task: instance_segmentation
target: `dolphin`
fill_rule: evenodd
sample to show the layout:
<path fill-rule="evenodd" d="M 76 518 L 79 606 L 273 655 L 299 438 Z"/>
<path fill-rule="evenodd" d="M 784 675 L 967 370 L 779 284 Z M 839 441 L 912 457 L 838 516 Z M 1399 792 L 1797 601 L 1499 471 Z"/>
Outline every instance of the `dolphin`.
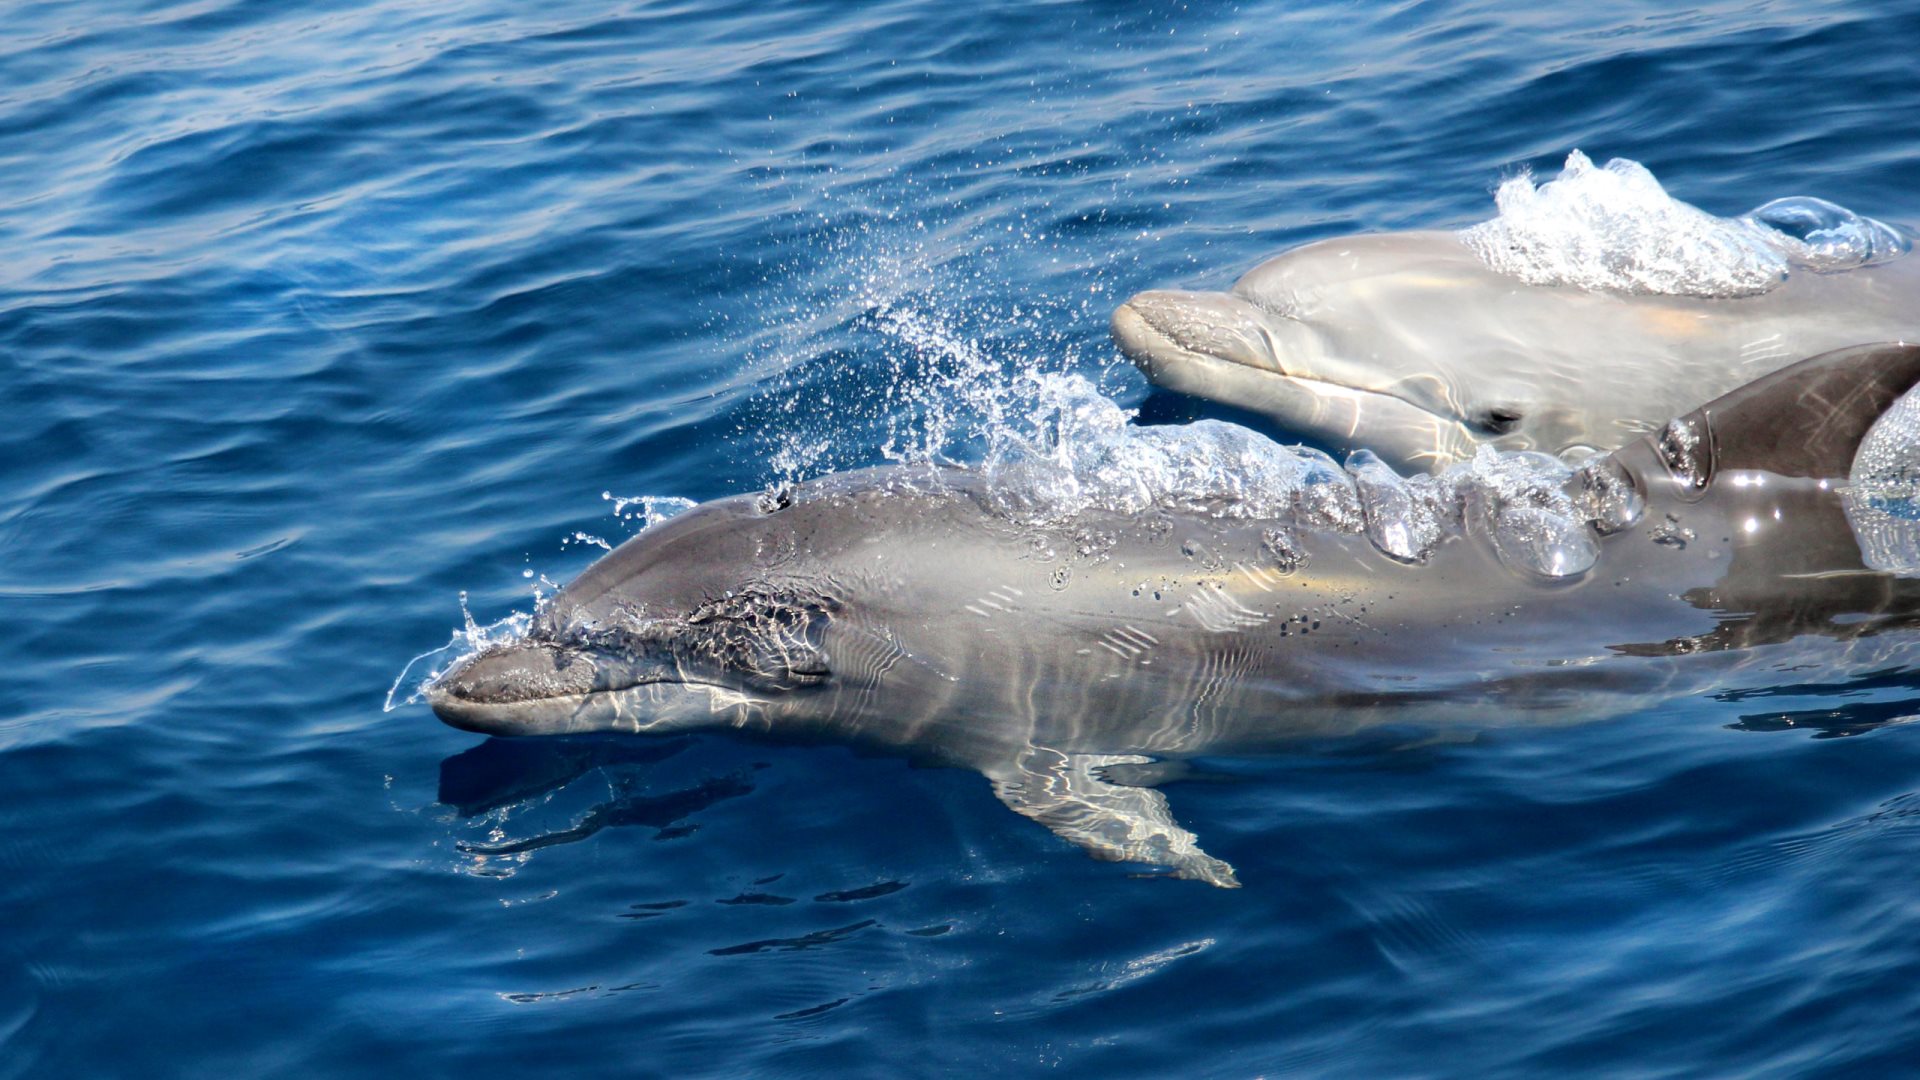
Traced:
<path fill-rule="evenodd" d="M 1591 290 L 1564 284 L 1532 284 L 1492 268 L 1461 232 L 1415 231 L 1353 236 L 1308 244 L 1272 258 L 1245 274 L 1226 292 L 1156 290 L 1135 294 L 1112 313 L 1111 332 L 1119 348 L 1155 385 L 1265 414 L 1298 433 L 1342 449 L 1368 448 L 1401 467 L 1436 468 L 1469 457 L 1478 443 L 1574 456 L 1621 446 L 1676 416 L 1802 357 L 1865 341 L 1920 339 L 1920 260 L 1899 256 L 1833 273 L 1797 271 L 1758 296 L 1712 297 Z"/>
<path fill-rule="evenodd" d="M 1388 724 L 1422 727 L 1598 718 L 1799 663 L 1839 667 L 1912 662 L 1920 596 L 1913 487 L 1920 465 L 1920 346 L 1895 344 L 1847 349 L 1807 360 L 1724 396 L 1615 452 L 1563 473 L 1570 504 L 1587 508 L 1568 535 L 1530 528 L 1538 491 L 1503 506 L 1477 488 L 1461 502 L 1458 528 L 1418 552 L 1381 539 L 1382 500 L 1351 484 L 1337 491 L 1362 503 L 1364 528 L 1315 510 L 1328 492 L 1302 489 L 1288 506 L 1249 518 L 1226 506 L 1159 505 L 1130 513 L 1087 507 L 1053 518 L 1014 515 L 979 469 L 895 466 L 828 476 L 773 493 L 712 501 L 631 538 L 552 596 L 521 640 L 467 657 L 428 685 L 428 703 L 451 726 L 492 735 L 729 730 L 782 739 L 856 743 L 985 774 L 1002 802 L 1098 857 L 1161 866 L 1174 875 L 1231 888 L 1236 874 L 1175 820 L 1147 765 L 1199 755 L 1251 751 Z"/>

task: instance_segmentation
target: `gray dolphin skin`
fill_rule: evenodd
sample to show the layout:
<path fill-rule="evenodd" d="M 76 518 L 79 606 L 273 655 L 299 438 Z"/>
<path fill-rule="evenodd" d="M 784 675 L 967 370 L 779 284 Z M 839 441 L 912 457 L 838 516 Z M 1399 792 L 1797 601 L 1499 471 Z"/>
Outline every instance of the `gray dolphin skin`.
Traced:
<path fill-rule="evenodd" d="M 1920 404 L 1920 346 L 1880 344 L 1825 354 L 1756 381 L 1583 468 L 1569 482 L 1607 508 L 1581 527 L 1598 554 L 1586 571 L 1554 579 L 1518 571 L 1474 514 L 1418 564 L 1386 556 L 1362 535 L 1199 512 L 1085 513 L 1039 527 L 999 513 L 982 476 L 970 470 L 894 467 L 830 476 L 782 493 L 712 501 L 640 534 L 597 562 L 553 597 L 522 640 L 465 659 L 428 688 L 432 709 L 457 728 L 498 735 L 722 729 L 781 738 L 859 743 L 984 773 L 1006 805 L 1099 857 L 1148 864 L 1221 887 L 1237 885 L 1233 867 L 1203 851 L 1136 766 L 1163 759 L 1255 750 L 1387 724 L 1420 729 L 1593 719 L 1750 679 L 1781 681 L 1797 664 L 1843 669 L 1914 661 L 1920 581 L 1886 569 L 1851 521 L 1868 513 L 1848 478 L 1882 414 Z M 1297 547 L 1281 554 L 1272 541 L 1276 526 L 1297 529 Z M 1075 553 L 1088 534 L 1111 541 L 1091 558 Z M 1913 476 L 1913 457 L 1895 457 L 1882 473 Z"/>
<path fill-rule="evenodd" d="M 1146 291 L 1115 310 L 1110 326 L 1117 345 L 1155 385 L 1266 414 L 1297 433 L 1343 449 L 1368 448 L 1401 467 L 1437 468 L 1471 455 L 1476 443 L 1557 453 L 1617 448 L 1683 412 L 1803 357 L 1866 341 L 1920 340 L 1920 259 L 1906 257 L 1828 274 L 1800 270 L 1761 295 L 1721 298 L 1592 291 L 1568 285 L 1533 285 L 1491 269 L 1456 232 L 1418 231 L 1354 236 L 1309 244 L 1269 259 L 1239 279 L 1228 292 Z"/>

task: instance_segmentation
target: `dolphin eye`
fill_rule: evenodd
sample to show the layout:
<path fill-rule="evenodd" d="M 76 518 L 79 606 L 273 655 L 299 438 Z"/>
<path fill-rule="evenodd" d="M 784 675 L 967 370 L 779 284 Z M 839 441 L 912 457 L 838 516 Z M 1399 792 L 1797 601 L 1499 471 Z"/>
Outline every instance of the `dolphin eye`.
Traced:
<path fill-rule="evenodd" d="M 1480 415 L 1476 425 L 1484 432 L 1495 435 L 1505 435 L 1514 430 L 1523 418 L 1524 414 L 1518 407 L 1510 405 L 1497 405 L 1490 408 Z"/>

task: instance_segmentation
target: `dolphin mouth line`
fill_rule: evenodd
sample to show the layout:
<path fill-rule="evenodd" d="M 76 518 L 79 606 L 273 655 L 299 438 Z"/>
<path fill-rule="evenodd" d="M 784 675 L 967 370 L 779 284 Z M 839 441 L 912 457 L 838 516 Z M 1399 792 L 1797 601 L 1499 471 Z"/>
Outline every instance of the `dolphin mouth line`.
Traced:
<path fill-rule="evenodd" d="M 693 677 L 680 667 L 658 664 L 642 667 L 612 651 L 568 645 L 531 636 L 512 643 L 496 645 L 467 656 L 432 681 L 426 688 L 432 699 L 477 708 L 521 706 L 575 699 L 584 702 L 598 695 L 614 694 L 640 687 L 659 684 L 720 685 Z M 530 654 L 540 655 L 542 649 L 561 658 L 554 666 L 558 681 L 551 675 L 488 685 L 468 681 L 490 661 Z M 594 680 L 583 686 L 578 679 Z"/>
<path fill-rule="evenodd" d="M 635 732 L 642 729 L 641 715 L 659 708 L 661 700 L 627 701 L 638 693 L 702 693 L 746 698 L 737 688 L 678 672 L 647 672 L 589 687 L 516 685 L 506 694 L 497 687 L 462 686 L 460 678 L 474 663 L 510 652 L 512 646 L 476 654 L 442 675 L 427 688 L 427 699 L 437 716 L 454 728 L 484 735 L 515 735 L 569 729 L 552 727 L 558 717 L 584 717 L 612 710 L 616 715 L 635 710 L 629 724 Z M 591 723 L 579 730 L 593 730 Z M 591 663 L 583 657 L 575 663 Z"/>
<path fill-rule="evenodd" d="M 1123 302 L 1115 311 L 1116 338 L 1122 351 L 1148 374 L 1155 383 L 1181 390 L 1179 375 L 1170 375 L 1155 350 L 1177 353 L 1180 359 L 1206 367 L 1217 373 L 1231 375 L 1254 374 L 1267 381 L 1277 380 L 1297 392 L 1318 398 L 1335 397 L 1356 401 L 1390 400 L 1415 408 L 1443 423 L 1460 424 L 1459 418 L 1438 413 L 1403 396 L 1386 391 L 1366 389 L 1286 370 L 1269 335 L 1262 331 L 1262 342 L 1273 366 L 1256 365 L 1191 347 L 1130 302 Z M 1152 348 L 1141 346 L 1142 331 L 1152 336 Z"/>
<path fill-rule="evenodd" d="M 1271 330 L 1264 325 L 1243 328 L 1258 331 L 1257 337 L 1244 332 L 1225 340 L 1218 351 L 1162 325 L 1130 300 L 1115 307 L 1111 328 L 1117 346 L 1155 386 L 1264 413 L 1291 428 L 1356 449 L 1363 446 L 1400 465 L 1425 470 L 1471 455 L 1476 438 L 1468 424 L 1459 417 L 1436 411 L 1389 389 L 1369 389 L 1283 370 L 1277 359 Z M 1262 317 L 1277 317 L 1260 308 Z"/>
<path fill-rule="evenodd" d="M 644 674 L 613 684 L 583 689 L 556 688 L 548 690 L 530 688 L 511 696 L 462 693 L 454 680 L 472 664 L 489 656 L 499 655 L 506 650 L 492 650 L 473 655 L 435 679 L 426 689 L 445 698 L 474 706 L 519 705 L 570 699 L 589 700 L 596 696 L 615 694 L 640 687 L 658 685 L 676 685 L 724 688 L 724 684 L 673 673 Z"/>

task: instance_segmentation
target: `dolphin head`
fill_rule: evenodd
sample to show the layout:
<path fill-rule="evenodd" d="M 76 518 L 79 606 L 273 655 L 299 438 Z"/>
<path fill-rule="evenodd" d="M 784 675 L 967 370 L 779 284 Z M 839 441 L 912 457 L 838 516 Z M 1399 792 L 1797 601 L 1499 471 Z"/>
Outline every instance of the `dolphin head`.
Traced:
<path fill-rule="evenodd" d="M 811 711 L 836 685 L 829 649 L 837 635 L 861 624 L 839 597 L 840 587 L 828 574 L 801 569 L 828 565 L 812 548 L 842 546 L 851 538 L 822 530 L 831 507 L 783 495 L 730 498 L 703 505 L 633 538 L 596 563 L 547 602 L 522 639 L 470 656 L 436 679 L 426 693 L 434 712 L 454 727 L 495 735 L 561 734 L 603 730 L 662 732 L 697 728 L 765 726 L 778 716 Z"/>
<path fill-rule="evenodd" d="M 1294 430 L 1341 448 L 1367 448 L 1394 463 L 1424 468 L 1469 456 L 1478 432 L 1449 408 L 1434 409 L 1410 400 L 1377 378 L 1378 371 L 1357 378 L 1340 368 L 1321 333 L 1309 323 L 1270 311 L 1233 293 L 1156 290 L 1135 295 L 1113 312 L 1110 331 L 1119 347 L 1157 385 L 1264 413 Z"/>
<path fill-rule="evenodd" d="M 1117 345 L 1154 384 L 1263 413 L 1331 447 L 1371 450 L 1401 468 L 1434 469 L 1471 456 L 1477 444 L 1555 452 L 1592 445 L 1563 405 L 1584 400 L 1579 384 L 1592 382 L 1591 370 L 1561 370 L 1520 343 L 1531 333 L 1544 337 L 1573 332 L 1563 317 L 1507 311 L 1517 283 L 1493 273 L 1452 233 L 1416 232 L 1352 237 L 1306 245 L 1257 265 L 1225 292 L 1154 290 L 1133 295 L 1113 313 L 1110 327 Z M 1546 301 L 1579 303 L 1578 296 Z"/>

